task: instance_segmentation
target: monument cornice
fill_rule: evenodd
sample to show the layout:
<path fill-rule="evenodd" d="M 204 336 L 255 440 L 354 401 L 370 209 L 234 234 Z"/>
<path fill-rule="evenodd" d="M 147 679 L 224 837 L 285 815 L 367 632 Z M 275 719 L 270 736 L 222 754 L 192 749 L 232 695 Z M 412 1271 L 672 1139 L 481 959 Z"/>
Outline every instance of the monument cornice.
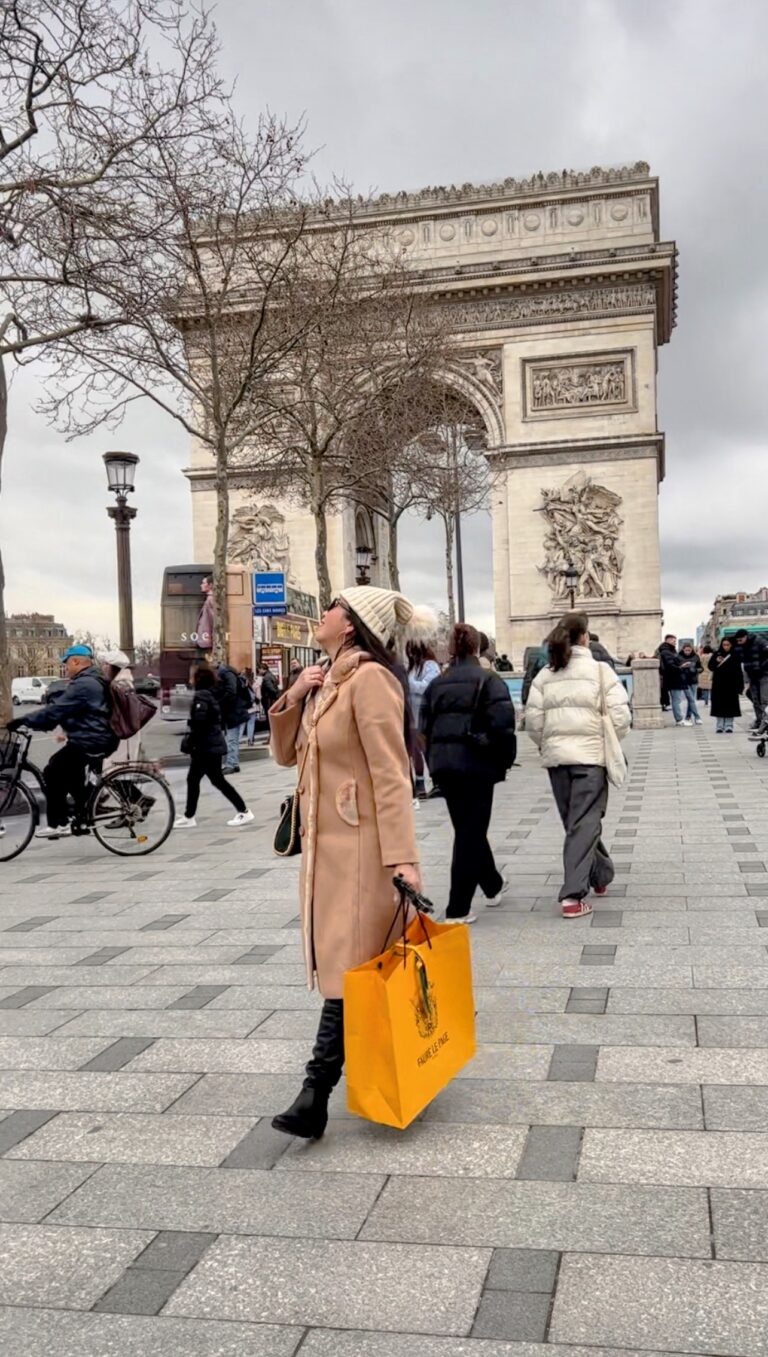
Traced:
<path fill-rule="evenodd" d="M 663 433 L 647 434 L 504 444 L 487 450 L 486 454 L 493 473 L 503 470 L 536 466 L 563 465 L 632 460 L 651 458 L 656 462 L 659 482 L 665 477 L 665 437 Z"/>

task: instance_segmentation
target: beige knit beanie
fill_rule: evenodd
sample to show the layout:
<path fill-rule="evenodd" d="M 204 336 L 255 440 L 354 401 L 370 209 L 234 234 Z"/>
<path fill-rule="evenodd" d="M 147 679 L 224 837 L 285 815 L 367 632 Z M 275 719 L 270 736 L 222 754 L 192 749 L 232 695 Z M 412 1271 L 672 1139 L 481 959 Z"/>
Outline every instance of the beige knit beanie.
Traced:
<path fill-rule="evenodd" d="M 407 636 L 408 627 L 417 612 L 412 603 L 398 592 L 371 586 L 353 586 L 343 590 L 338 596 L 383 645 L 387 646 L 392 638 L 403 639 Z"/>

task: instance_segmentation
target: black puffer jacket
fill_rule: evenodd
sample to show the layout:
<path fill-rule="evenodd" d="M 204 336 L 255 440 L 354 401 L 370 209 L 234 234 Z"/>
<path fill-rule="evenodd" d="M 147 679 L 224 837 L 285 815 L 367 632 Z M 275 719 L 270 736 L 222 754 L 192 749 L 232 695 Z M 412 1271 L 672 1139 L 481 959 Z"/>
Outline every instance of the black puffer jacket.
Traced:
<path fill-rule="evenodd" d="M 680 657 L 675 647 L 665 642 L 659 648 L 660 671 L 664 685 L 668 691 L 680 691 L 687 685 L 681 668 Z"/>
<path fill-rule="evenodd" d="M 762 636 L 751 632 L 742 646 L 736 648 L 748 678 L 757 680 L 768 676 L 768 644 Z"/>
<path fill-rule="evenodd" d="M 201 756 L 222 756 L 226 751 L 226 741 L 222 728 L 222 717 L 219 702 L 214 692 L 208 689 L 203 689 L 194 693 L 190 711 L 189 724 L 191 754 Z"/>
<path fill-rule="evenodd" d="M 52 730 L 59 724 L 66 734 L 69 743 L 96 757 L 104 757 L 116 749 L 119 741 L 110 724 L 111 709 L 108 681 L 97 666 L 91 664 L 70 680 L 60 695 L 36 713 L 25 716 L 25 724 L 35 730 Z"/>
<path fill-rule="evenodd" d="M 698 677 L 703 667 L 700 658 L 692 648 L 690 654 L 681 649 L 679 654 L 681 671 L 683 678 L 685 687 L 696 687 L 698 683 Z"/>
<path fill-rule="evenodd" d="M 222 716 L 225 726 L 229 729 L 241 726 L 248 720 L 250 701 L 246 684 L 240 682 L 238 673 L 232 666 L 222 665 L 219 671 L 219 683 L 217 691 Z"/>
<path fill-rule="evenodd" d="M 427 743 L 426 756 L 431 775 L 439 783 L 441 774 L 459 772 L 467 775 L 488 777 L 494 782 L 503 781 L 516 756 L 515 711 L 506 685 L 498 676 L 483 669 L 474 657 L 454 664 L 430 684 L 423 698 L 421 712 L 421 729 Z"/>

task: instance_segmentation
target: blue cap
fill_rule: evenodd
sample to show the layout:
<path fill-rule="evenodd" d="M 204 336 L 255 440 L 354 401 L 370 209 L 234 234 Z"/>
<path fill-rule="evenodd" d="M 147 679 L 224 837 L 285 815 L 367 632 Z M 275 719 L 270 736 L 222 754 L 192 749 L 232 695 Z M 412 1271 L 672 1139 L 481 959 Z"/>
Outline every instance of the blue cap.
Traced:
<path fill-rule="evenodd" d="M 93 652 L 90 646 L 82 644 L 77 644 L 69 647 L 60 657 L 62 664 L 72 657 L 83 657 L 93 659 Z"/>

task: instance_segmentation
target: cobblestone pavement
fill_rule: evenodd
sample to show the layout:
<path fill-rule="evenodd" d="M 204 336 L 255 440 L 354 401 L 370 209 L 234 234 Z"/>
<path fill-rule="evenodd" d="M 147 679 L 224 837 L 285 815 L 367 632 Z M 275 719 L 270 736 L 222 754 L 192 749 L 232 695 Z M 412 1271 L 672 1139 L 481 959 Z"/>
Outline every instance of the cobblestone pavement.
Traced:
<path fill-rule="evenodd" d="M 742 734 L 715 737 L 710 720 L 702 727 L 633 735 L 629 785 L 612 796 L 607 838 L 617 863 L 617 882 L 589 920 L 565 922 L 555 916 L 561 837 L 545 777 L 523 739 L 522 762 L 498 797 L 492 837 L 512 877 L 503 908 L 481 913 L 472 932 L 480 1045 L 477 1059 L 405 1134 L 349 1118 L 339 1089 L 328 1135 L 319 1145 L 298 1145 L 271 1131 L 269 1118 L 293 1097 L 320 1003 L 302 985 L 294 861 L 278 862 L 269 852 L 277 805 L 290 776 L 263 762 L 239 778 L 257 818 L 255 828 L 227 830 L 224 802 L 205 796 L 197 832 L 177 832 L 157 855 L 138 862 L 109 857 L 95 842 L 36 843 L 0 876 L 0 1301 L 0 1349 L 10 1357 L 294 1357 L 633 1357 L 677 1354 L 768 1355 L 768 847 L 766 768 Z M 417 812 L 429 894 L 444 902 L 450 835 L 441 801 Z"/>

